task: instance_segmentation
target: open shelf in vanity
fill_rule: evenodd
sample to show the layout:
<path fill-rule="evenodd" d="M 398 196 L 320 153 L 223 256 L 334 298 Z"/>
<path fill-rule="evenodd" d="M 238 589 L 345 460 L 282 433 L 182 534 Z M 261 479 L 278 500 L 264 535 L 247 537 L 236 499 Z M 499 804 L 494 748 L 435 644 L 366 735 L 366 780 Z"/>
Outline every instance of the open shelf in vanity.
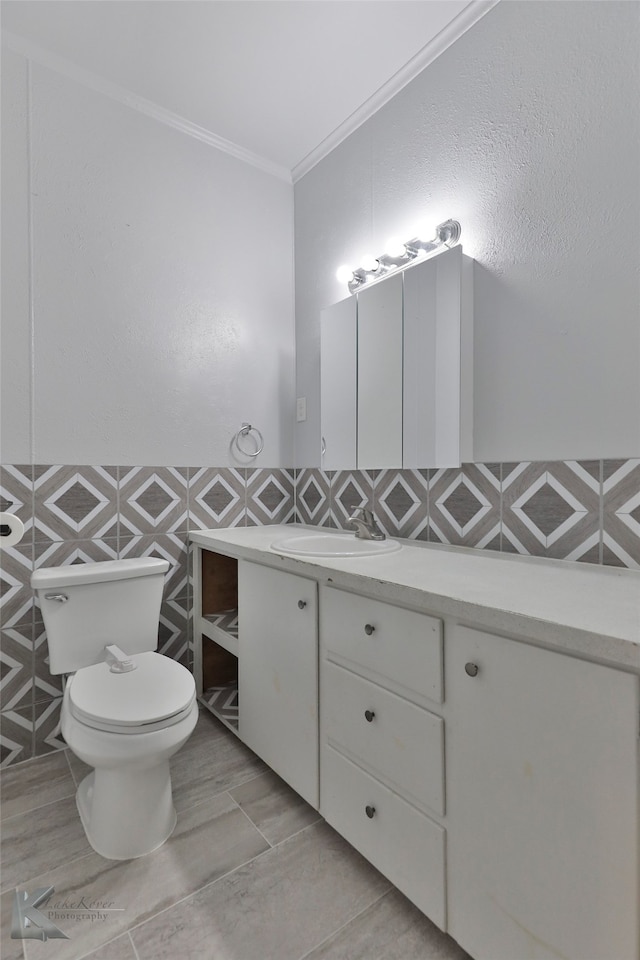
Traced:
<path fill-rule="evenodd" d="M 200 598 L 195 611 L 195 631 L 201 636 L 201 642 L 195 644 L 196 656 L 194 667 L 199 699 L 222 723 L 237 734 L 238 728 L 238 565 L 237 559 L 210 551 L 196 548 L 195 560 L 195 574 L 197 582 L 195 596 Z"/>

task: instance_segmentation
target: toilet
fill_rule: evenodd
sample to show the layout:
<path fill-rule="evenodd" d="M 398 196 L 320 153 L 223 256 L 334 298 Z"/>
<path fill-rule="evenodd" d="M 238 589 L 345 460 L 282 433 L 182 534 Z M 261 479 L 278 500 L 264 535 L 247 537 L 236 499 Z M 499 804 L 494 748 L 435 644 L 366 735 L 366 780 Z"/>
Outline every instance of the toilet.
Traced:
<path fill-rule="evenodd" d="M 159 847 L 172 833 L 177 820 L 172 798 L 169 760 L 186 742 L 197 723 L 198 711 L 193 675 L 182 665 L 157 653 L 159 613 L 168 561 L 156 558 L 138 558 L 37 569 L 30 579 L 39 600 L 47 636 L 51 674 L 67 674 L 61 711 L 61 731 L 71 751 L 94 770 L 80 783 L 75 798 L 89 844 L 103 857 L 118 860 L 140 857 Z"/>

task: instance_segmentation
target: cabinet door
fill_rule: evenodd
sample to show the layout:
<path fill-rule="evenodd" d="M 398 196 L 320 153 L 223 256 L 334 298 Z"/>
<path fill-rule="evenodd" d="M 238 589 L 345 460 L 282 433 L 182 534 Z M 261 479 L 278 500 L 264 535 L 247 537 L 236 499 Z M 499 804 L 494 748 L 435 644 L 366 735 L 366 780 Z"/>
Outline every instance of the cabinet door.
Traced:
<path fill-rule="evenodd" d="M 341 469 L 356 469 L 356 416 L 357 318 L 357 301 L 354 295 L 322 311 L 321 318 L 321 427 L 323 443 L 321 465 L 324 470 Z"/>
<path fill-rule="evenodd" d="M 638 677 L 471 629 L 456 627 L 445 639 L 446 697 L 450 711 L 447 727 L 448 859 L 449 931 L 477 960 L 638 960 Z"/>
<path fill-rule="evenodd" d="M 463 256 L 461 247 L 457 246 L 404 272 L 403 468 L 414 468 L 459 466 L 461 462 L 472 461 L 473 377 L 472 262 Z"/>
<path fill-rule="evenodd" d="M 317 584 L 313 581 L 242 560 L 239 565 L 238 599 L 239 619 L 239 732 L 241 739 L 306 800 L 318 809 Z"/>
<path fill-rule="evenodd" d="M 403 343 L 402 294 L 402 275 L 395 275 L 358 294 L 358 401 L 358 415 L 357 460 L 359 469 L 378 468 L 398 468 L 402 466 Z"/>

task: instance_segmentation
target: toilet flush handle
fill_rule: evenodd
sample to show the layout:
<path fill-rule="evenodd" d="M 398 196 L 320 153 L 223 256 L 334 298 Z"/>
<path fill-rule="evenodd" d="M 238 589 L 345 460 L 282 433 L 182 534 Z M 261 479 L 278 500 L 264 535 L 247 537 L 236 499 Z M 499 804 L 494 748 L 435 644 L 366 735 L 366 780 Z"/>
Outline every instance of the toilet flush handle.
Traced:
<path fill-rule="evenodd" d="M 136 669 L 136 663 L 125 654 L 116 644 L 105 646 L 105 662 L 110 665 L 110 671 L 114 673 L 122 673 L 129 672 Z"/>

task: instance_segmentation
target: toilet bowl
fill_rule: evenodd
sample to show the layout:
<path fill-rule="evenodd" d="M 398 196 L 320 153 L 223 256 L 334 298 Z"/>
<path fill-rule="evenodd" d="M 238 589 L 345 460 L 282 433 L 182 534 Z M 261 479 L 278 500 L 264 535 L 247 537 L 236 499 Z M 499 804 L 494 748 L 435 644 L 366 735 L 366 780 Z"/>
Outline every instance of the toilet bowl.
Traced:
<path fill-rule="evenodd" d="M 159 847 L 171 835 L 177 820 L 173 805 L 169 761 L 192 734 L 199 715 L 193 676 L 183 665 L 156 652 L 163 579 L 169 562 L 152 557 L 36 570 L 31 577 L 41 606 L 49 649 L 51 673 L 68 674 L 61 711 L 61 732 L 67 744 L 76 756 L 94 769 L 79 785 L 76 797 L 80 817 L 91 847 L 104 857 L 116 860 L 140 857 Z"/>
<path fill-rule="evenodd" d="M 145 855 L 160 846 L 172 833 L 176 823 L 176 813 L 173 807 L 169 760 L 186 742 L 196 725 L 198 714 L 193 677 L 183 666 L 157 653 L 144 653 L 130 657 L 138 668 L 127 674 L 112 674 L 106 662 L 81 669 L 69 679 L 65 691 L 61 715 L 61 728 L 65 741 L 76 756 L 94 769 L 80 784 L 76 797 L 79 813 L 88 839 L 94 850 L 109 859 L 128 859 Z M 130 689 L 117 690 L 121 683 Z"/>

